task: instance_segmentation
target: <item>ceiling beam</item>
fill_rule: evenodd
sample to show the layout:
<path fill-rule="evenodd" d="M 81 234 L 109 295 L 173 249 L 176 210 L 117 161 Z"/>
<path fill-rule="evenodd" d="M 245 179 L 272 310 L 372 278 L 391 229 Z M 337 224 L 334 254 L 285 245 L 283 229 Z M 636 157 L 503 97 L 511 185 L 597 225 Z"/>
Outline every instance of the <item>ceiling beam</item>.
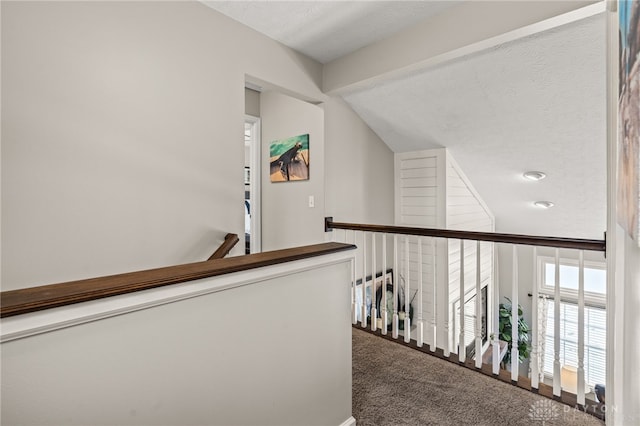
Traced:
<path fill-rule="evenodd" d="M 605 5 L 603 1 L 586 0 L 552 1 L 521 0 L 517 1 L 469 1 L 447 10 L 436 16 L 383 40 L 365 47 L 325 65 L 323 69 L 323 91 L 328 94 L 333 93 L 338 94 L 343 93 L 443 63 L 511 41 L 605 12 Z"/>

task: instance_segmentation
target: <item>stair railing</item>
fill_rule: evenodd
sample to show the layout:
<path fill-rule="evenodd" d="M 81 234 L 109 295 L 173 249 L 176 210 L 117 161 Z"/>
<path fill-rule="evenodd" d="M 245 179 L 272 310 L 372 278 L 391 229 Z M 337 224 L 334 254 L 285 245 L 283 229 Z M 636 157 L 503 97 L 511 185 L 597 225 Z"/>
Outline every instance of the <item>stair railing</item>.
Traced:
<path fill-rule="evenodd" d="M 534 236 L 526 235 L 336 222 L 329 216 L 325 221 L 325 231 L 343 230 L 333 233 L 333 241 L 353 244 L 358 247 L 352 273 L 352 323 L 384 336 L 390 331 L 392 340 L 402 336 L 404 341 L 422 350 L 504 379 L 514 384 L 592 411 L 603 406 L 585 401 L 585 306 L 584 251 L 606 253 L 606 240 Z M 560 303 L 554 303 L 554 327 L 552 387 L 539 380 L 543 367 L 536 362 L 543 342 L 538 342 L 538 251 L 542 247 L 554 248 L 554 300 L 560 302 L 560 250 L 576 257 L 579 271 L 578 287 L 577 389 L 575 394 L 565 391 L 561 382 L 560 345 L 559 337 L 561 320 Z M 520 324 L 519 306 L 523 301 L 518 298 L 521 281 L 532 281 L 531 378 L 520 377 L 519 362 L 511 363 L 510 372 L 501 369 L 501 361 L 509 351 L 512 360 L 519 360 L 519 327 L 512 326 L 510 336 L 499 336 L 499 319 L 500 293 L 497 269 L 498 259 L 496 248 L 507 244 L 512 246 L 510 258 L 500 260 L 512 264 L 510 297 L 511 305 L 510 324 Z M 533 248 L 533 276 L 525 276 L 518 271 L 519 255 L 523 262 L 528 261 L 521 253 L 527 245 Z M 491 308 L 484 319 L 482 312 L 487 306 Z M 483 293 L 488 300 L 483 304 Z M 422 349 L 426 342 L 429 348 Z"/>

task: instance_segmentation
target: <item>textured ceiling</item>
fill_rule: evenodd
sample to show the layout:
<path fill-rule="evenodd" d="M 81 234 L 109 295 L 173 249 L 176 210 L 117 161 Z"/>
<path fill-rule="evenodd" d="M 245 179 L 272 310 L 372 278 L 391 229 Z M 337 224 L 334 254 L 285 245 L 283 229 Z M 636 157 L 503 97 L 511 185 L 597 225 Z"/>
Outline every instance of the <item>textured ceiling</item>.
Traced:
<path fill-rule="evenodd" d="M 440 12 L 459 3 L 458 1 L 227 1 L 203 1 L 203 3 L 236 20 L 322 63 L 326 63 L 367 45 L 385 38 L 403 29 Z"/>
<path fill-rule="evenodd" d="M 606 227 L 605 17 L 601 15 L 513 42 L 434 68 L 345 95 L 345 100 L 396 153 L 438 147 L 447 147 L 495 215 L 497 231 L 502 232 L 529 233 L 540 235 L 601 238 Z M 521 174 L 529 169 L 547 172 L 547 178 L 539 182 L 525 181 Z M 556 206 L 546 211 L 532 206 L 534 200 L 550 200 Z"/>

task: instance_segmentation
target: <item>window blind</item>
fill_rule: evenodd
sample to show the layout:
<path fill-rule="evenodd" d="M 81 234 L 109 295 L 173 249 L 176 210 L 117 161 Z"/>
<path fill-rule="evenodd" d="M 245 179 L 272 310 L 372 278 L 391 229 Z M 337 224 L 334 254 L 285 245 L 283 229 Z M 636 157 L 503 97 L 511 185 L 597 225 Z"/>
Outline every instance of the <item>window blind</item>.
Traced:
<path fill-rule="evenodd" d="M 585 316 L 584 331 L 585 342 L 584 355 L 585 382 L 592 388 L 597 384 L 605 384 L 606 360 L 606 309 L 592 307 L 585 307 L 584 318 Z M 578 337 L 578 304 L 562 301 L 560 305 L 560 364 L 578 367 L 577 341 Z M 549 300 L 547 315 L 547 321 L 545 341 L 544 374 L 553 375 L 554 351 L 554 300 Z"/>

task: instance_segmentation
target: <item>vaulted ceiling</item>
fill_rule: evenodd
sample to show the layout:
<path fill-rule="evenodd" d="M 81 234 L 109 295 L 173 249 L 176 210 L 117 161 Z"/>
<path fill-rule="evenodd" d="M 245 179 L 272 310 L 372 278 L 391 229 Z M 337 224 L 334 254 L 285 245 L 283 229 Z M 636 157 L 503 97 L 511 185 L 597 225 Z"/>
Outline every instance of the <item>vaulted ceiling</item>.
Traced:
<path fill-rule="evenodd" d="M 605 17 L 600 14 L 542 31 L 444 62 L 348 89 L 339 93 L 345 100 L 395 153 L 446 146 L 495 215 L 497 231 L 540 235 L 601 238 L 606 226 L 606 152 Z M 393 2 L 207 2 L 211 7 L 323 63 L 328 62 L 415 25 L 419 25 L 461 2 Z M 530 170 L 544 171 L 548 177 L 540 182 L 525 181 L 521 173 Z M 542 210 L 533 206 L 535 200 L 547 200 L 556 203 L 552 209 Z"/>

